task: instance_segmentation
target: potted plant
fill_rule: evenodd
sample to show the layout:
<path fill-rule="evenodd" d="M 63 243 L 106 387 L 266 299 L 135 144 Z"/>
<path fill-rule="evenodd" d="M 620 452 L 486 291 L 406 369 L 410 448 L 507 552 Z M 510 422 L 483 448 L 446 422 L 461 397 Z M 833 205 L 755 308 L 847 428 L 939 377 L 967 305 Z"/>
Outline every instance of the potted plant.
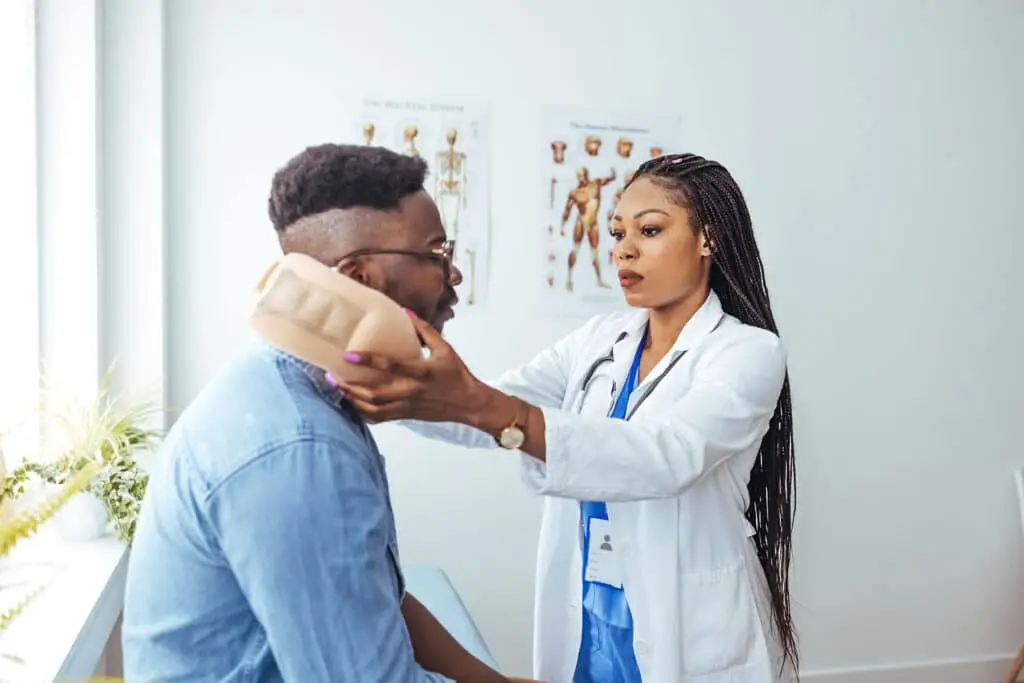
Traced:
<path fill-rule="evenodd" d="M 149 425 L 158 410 L 149 402 L 126 402 L 111 394 L 108 369 L 95 396 L 86 402 L 66 400 L 54 395 L 48 397 L 41 418 L 49 453 L 37 458 L 27 458 L 5 476 L 0 487 L 0 504 L 24 493 L 26 484 L 33 479 L 44 482 L 49 488 L 62 487 L 85 469 L 93 472 L 85 486 L 68 500 L 54 516 L 54 527 L 67 540 L 90 540 L 104 535 L 111 525 L 121 540 L 130 544 L 133 538 L 136 520 L 149 476 L 138 464 L 137 457 L 155 444 L 161 432 Z"/>

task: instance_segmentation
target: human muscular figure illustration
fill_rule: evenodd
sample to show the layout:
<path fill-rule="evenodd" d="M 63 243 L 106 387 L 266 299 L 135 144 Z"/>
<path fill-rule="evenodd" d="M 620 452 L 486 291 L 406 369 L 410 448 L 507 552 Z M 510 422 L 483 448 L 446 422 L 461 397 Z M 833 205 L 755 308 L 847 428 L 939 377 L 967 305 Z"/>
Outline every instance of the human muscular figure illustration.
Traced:
<path fill-rule="evenodd" d="M 551 147 L 554 163 L 559 164 L 563 164 L 565 159 L 566 143 L 560 140 L 551 141 Z"/>
<path fill-rule="evenodd" d="M 373 140 L 375 132 L 375 125 L 371 122 L 365 122 L 362 127 L 362 131 L 365 145 L 370 146 Z"/>
<path fill-rule="evenodd" d="M 594 157 L 598 156 L 602 143 L 600 136 L 591 134 L 586 137 L 584 143 L 584 149 L 587 155 Z"/>
<path fill-rule="evenodd" d="M 616 207 L 626 187 L 633 179 L 635 173 L 634 169 L 626 172 L 623 179 L 623 183 L 616 191 L 606 215 L 608 230 L 611 231 L 611 226 L 612 218 L 615 212 Z M 608 260 L 609 264 L 613 264 L 614 254 L 614 247 L 608 251 Z"/>
<path fill-rule="evenodd" d="M 663 149 L 658 146 L 654 146 L 649 149 L 650 154 L 650 158 L 657 158 L 663 156 Z"/>
<path fill-rule="evenodd" d="M 568 269 L 566 288 L 569 292 L 573 291 L 573 272 L 584 235 L 586 235 L 592 254 L 592 263 L 597 279 L 597 286 L 604 288 L 610 288 L 602 279 L 598 250 L 600 238 L 598 224 L 602 188 L 617 179 L 614 167 L 608 177 L 592 179 L 586 167 L 580 167 L 577 171 L 578 186 L 569 192 L 562 216 L 560 235 L 564 236 L 565 228 L 574 207 L 577 213 L 573 231 L 573 246 L 568 258 Z"/>
<path fill-rule="evenodd" d="M 617 142 L 617 154 L 624 159 L 628 159 L 631 155 L 634 143 L 628 138 L 624 137 L 620 137 Z"/>
<path fill-rule="evenodd" d="M 557 256 L 554 252 L 549 251 L 546 257 L 547 265 L 546 263 L 547 269 L 545 279 L 546 284 L 549 288 L 553 288 L 555 283 L 555 272 Z M 547 227 L 548 237 L 549 243 L 553 238 L 553 234 L 554 230 L 553 226 L 549 224 Z"/>

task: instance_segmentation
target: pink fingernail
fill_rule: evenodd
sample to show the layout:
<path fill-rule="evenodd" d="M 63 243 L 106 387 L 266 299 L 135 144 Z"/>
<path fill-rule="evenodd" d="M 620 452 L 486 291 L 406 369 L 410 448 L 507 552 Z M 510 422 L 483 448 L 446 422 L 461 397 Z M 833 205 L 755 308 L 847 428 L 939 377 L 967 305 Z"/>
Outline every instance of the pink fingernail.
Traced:
<path fill-rule="evenodd" d="M 417 318 L 416 314 L 410 309 L 406 308 L 404 309 L 403 309 L 407 315 L 411 318 Z"/>
<path fill-rule="evenodd" d="M 331 386 L 337 388 L 337 381 L 335 377 L 330 373 L 325 373 L 325 381 Z"/>
<path fill-rule="evenodd" d="M 346 352 L 343 356 L 344 360 L 351 362 L 358 362 L 361 360 L 361 356 L 359 354 L 351 352 Z"/>

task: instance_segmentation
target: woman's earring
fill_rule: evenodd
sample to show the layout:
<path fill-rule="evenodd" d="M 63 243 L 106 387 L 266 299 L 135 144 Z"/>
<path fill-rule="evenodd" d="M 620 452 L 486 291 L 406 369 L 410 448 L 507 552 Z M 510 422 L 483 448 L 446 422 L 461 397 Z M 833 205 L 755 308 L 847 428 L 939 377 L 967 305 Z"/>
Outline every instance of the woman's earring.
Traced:
<path fill-rule="evenodd" d="M 705 226 L 703 233 L 703 239 L 704 239 L 702 247 L 706 252 L 705 256 L 712 256 L 714 252 L 714 243 L 709 234 L 708 228 Z"/>

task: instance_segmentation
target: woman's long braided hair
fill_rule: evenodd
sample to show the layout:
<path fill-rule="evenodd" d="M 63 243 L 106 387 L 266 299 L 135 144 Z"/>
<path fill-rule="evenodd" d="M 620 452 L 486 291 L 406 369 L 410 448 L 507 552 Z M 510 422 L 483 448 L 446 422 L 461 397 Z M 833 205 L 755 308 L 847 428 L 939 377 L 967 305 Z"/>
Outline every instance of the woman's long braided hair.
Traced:
<path fill-rule="evenodd" d="M 638 167 L 630 183 L 646 178 L 668 191 L 690 210 L 696 229 L 702 228 L 711 246 L 713 260 L 710 275 L 710 287 L 720 298 L 724 311 L 747 324 L 779 334 L 771 308 L 763 266 L 754 234 L 750 215 L 740 188 L 731 175 L 721 164 L 692 154 L 673 154 L 649 160 Z M 799 658 L 796 633 L 792 619 L 788 577 L 791 558 L 793 517 L 795 506 L 795 470 L 790 386 L 787 373 L 777 405 L 750 476 L 748 487 L 750 503 L 746 516 L 755 529 L 755 546 L 770 589 L 773 614 L 785 656 L 797 671 Z"/>

